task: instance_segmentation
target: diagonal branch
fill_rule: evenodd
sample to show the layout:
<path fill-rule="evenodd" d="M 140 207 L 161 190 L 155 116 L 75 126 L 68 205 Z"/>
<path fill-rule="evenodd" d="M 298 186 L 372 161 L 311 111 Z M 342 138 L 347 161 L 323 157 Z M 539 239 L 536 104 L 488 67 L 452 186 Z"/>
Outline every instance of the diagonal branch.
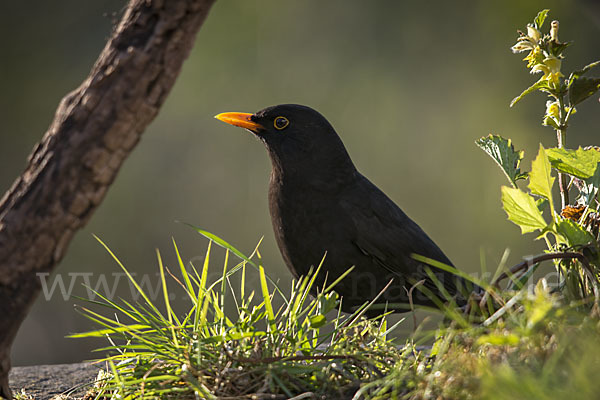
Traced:
<path fill-rule="evenodd" d="M 511 267 L 509 271 L 501 273 L 494 281 L 492 285 L 497 287 L 501 281 L 524 270 L 537 263 L 549 260 L 564 259 L 562 260 L 571 259 L 576 259 L 586 266 L 588 270 L 590 269 L 588 261 L 582 253 L 574 252 L 560 252 L 558 253 L 545 253 L 525 260 Z"/>
<path fill-rule="evenodd" d="M 36 273 L 51 271 L 64 255 L 75 232 L 84 226 L 101 202 L 126 157 L 133 149 L 146 127 L 153 120 L 171 89 L 193 45 L 196 34 L 215 0 L 130 0 L 122 18 L 85 81 L 75 90 L 64 97 L 47 132 L 30 155 L 26 169 L 0 201 L 0 396 L 9 397 L 8 379 L 10 347 L 18 329 L 41 288 Z"/>

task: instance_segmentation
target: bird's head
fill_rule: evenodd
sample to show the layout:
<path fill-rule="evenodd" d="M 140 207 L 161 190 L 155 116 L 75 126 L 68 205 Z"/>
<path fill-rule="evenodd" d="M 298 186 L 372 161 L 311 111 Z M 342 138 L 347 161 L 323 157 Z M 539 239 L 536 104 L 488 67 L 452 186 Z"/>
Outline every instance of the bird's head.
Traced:
<path fill-rule="evenodd" d="M 266 108 L 253 114 L 245 113 L 221 113 L 214 117 L 229 124 L 247 129 L 263 141 L 267 148 L 274 168 L 289 173 L 304 171 L 303 174 L 317 175 L 326 175 L 344 173 L 353 173 L 355 169 L 341 140 L 329 122 L 317 111 L 309 107 L 292 104 L 285 104 Z"/>

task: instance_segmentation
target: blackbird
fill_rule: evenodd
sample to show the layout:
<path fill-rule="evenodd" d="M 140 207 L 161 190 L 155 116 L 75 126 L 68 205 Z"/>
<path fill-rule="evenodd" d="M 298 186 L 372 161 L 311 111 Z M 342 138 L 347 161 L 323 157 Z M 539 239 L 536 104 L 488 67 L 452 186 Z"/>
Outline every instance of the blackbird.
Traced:
<path fill-rule="evenodd" d="M 215 116 L 218 120 L 249 130 L 265 144 L 272 163 L 268 196 L 269 206 L 275 237 L 285 263 L 296 278 L 307 274 L 311 267 L 323 264 L 317 282 L 320 286 L 332 281 L 353 266 L 353 270 L 334 289 L 342 298 L 342 310 L 352 311 L 366 302 L 372 301 L 392 281 L 366 315 L 376 315 L 384 311 L 405 312 L 410 310 L 409 303 L 431 307 L 439 303 L 433 297 L 445 302 L 452 298 L 458 305 L 465 304 L 464 281 L 455 275 L 416 260 L 415 254 L 452 266 L 451 262 L 427 234 L 388 197 L 356 169 L 340 138 L 332 126 L 320 113 L 309 107 L 292 104 L 285 104 L 266 108 L 253 114 L 245 113 L 223 113 Z M 431 279 L 432 272 L 436 279 Z"/>

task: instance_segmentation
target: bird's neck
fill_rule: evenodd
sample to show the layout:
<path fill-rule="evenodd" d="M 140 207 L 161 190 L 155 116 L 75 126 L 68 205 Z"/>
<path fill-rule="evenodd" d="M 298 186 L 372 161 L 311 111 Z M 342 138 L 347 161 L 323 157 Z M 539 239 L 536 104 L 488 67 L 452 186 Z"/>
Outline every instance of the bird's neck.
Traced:
<path fill-rule="evenodd" d="M 270 180 L 271 186 L 293 186 L 298 189 L 306 189 L 317 190 L 321 192 L 338 191 L 340 188 L 352 183 L 359 174 L 349 157 L 342 160 L 328 159 L 330 160 L 307 160 L 304 162 L 294 163 L 288 162 L 280 164 L 279 159 L 272 157 L 272 170 Z"/>

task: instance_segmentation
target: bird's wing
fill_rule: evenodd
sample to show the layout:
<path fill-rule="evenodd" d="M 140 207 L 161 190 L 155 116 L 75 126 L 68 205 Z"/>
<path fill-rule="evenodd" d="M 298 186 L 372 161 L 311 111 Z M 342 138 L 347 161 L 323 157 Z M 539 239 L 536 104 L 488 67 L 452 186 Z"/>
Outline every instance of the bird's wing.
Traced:
<path fill-rule="evenodd" d="M 415 222 L 410 219 L 396 204 L 366 178 L 361 177 L 360 183 L 353 188 L 351 193 L 343 196 L 341 200 L 342 207 L 354 223 L 354 244 L 366 255 L 372 258 L 375 263 L 391 273 L 402 277 L 411 279 L 415 282 L 426 278 L 424 283 L 429 289 L 438 292 L 436 285 L 428 277 L 424 269 L 426 265 L 414 259 L 411 255 L 416 254 L 453 266 L 450 261 L 439 248 Z M 453 279 L 449 278 L 448 274 L 431 267 L 434 272 L 443 279 L 446 288 L 454 293 L 456 287 Z"/>

